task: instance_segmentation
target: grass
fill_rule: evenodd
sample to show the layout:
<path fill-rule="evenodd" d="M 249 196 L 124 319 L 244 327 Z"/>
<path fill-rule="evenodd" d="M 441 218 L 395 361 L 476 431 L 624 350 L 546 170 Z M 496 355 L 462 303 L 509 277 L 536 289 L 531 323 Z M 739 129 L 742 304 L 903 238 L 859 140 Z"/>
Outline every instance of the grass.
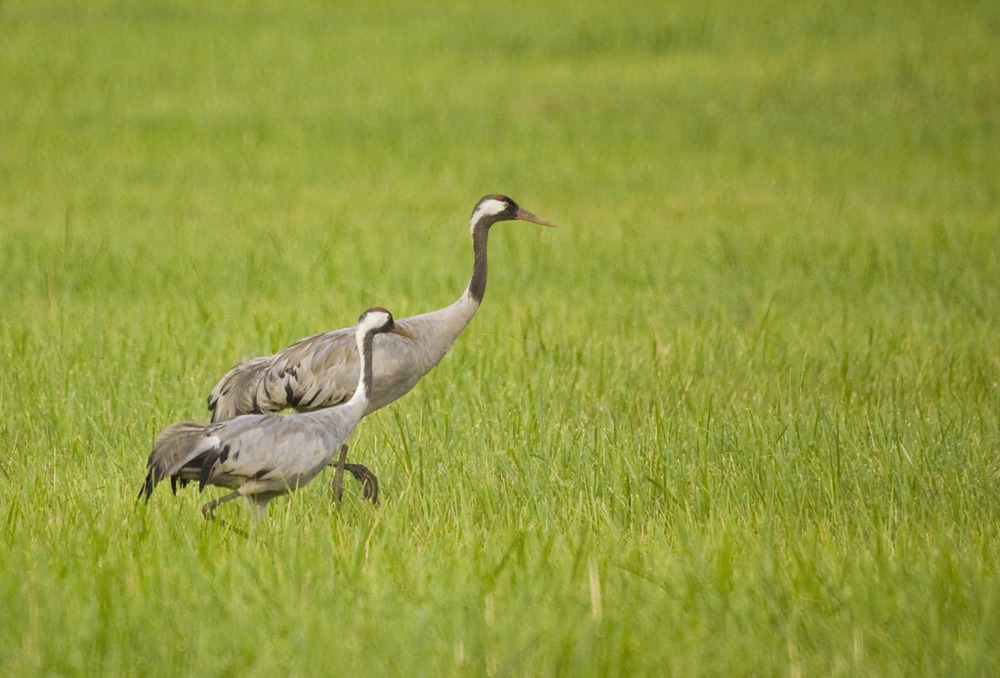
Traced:
<path fill-rule="evenodd" d="M 1000 367 L 996 347 L 1000 318 L 1000 54 L 996 3 L 639 3 L 515 3 L 502 11 L 469 2 L 328 8 L 321 3 L 45 2 L 0 5 L 0 340 L 5 369 L 0 372 L 0 660 L 9 674 L 316 674 L 337 671 L 395 675 L 995 675 L 1000 667 L 995 636 L 1000 620 Z M 386 497 L 373 509 L 354 490 L 338 512 L 324 478 L 272 506 L 250 539 L 201 520 L 197 493 L 158 491 L 148 507 L 133 504 L 152 440 L 171 421 L 207 418 L 203 400 L 214 381 L 240 356 L 269 352 L 314 331 L 346 325 L 374 303 L 402 316 L 444 306 L 460 293 L 472 264 L 465 219 L 479 195 L 500 190 L 561 226 L 554 231 L 516 223 L 494 228 L 486 303 L 445 361 L 406 398 L 362 422 L 352 454 L 378 472 Z M 225 517 L 247 527 L 249 513 L 231 504 Z"/>

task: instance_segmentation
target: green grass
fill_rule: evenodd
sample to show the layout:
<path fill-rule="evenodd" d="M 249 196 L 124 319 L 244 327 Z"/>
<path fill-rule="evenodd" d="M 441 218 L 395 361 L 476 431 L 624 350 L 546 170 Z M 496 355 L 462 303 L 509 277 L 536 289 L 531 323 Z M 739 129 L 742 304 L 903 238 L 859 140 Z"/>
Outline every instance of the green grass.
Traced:
<path fill-rule="evenodd" d="M 6 2 L 0 4 L 0 607 L 0 662 L 8 675 L 296 675 L 362 672 L 374 675 L 994 675 L 1000 671 L 1000 286 L 1000 6 L 993 2 L 925 2 L 911 3 L 516 3 L 503 9 L 467 2 L 331 8 L 328 3 Z M 444 306 L 460 294 L 472 265 L 466 218 L 479 195 L 504 191 L 560 229 L 505 223 L 492 231 L 490 284 L 484 306 L 445 361 L 407 397 L 363 422 L 352 450 L 381 477 L 384 503 L 370 508 L 354 486 L 338 513 L 326 476 L 272 507 L 249 539 L 200 518 L 198 493 L 158 490 L 148 508 L 134 503 L 152 440 L 171 421 L 207 418 L 203 398 L 233 361 L 351 321 L 374 303 L 402 316 Z M 224 517 L 247 528 L 250 513 L 232 503 Z"/>

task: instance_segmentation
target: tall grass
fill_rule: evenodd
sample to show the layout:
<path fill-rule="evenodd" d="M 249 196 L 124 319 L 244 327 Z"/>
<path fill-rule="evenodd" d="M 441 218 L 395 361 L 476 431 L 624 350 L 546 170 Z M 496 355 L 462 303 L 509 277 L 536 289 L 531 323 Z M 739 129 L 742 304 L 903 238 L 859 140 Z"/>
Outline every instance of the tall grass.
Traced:
<path fill-rule="evenodd" d="M 1000 209 L 1000 54 L 996 3 L 636 3 L 516 3 L 503 10 L 473 3 L 326 6 L 322 3 L 8 2 L 0 6 L 0 349 L 0 537 L 0 660 L 9 674 L 312 674 L 336 671 L 397 675 L 996 674 L 1000 601 L 1000 360 Z M 472 263 L 465 219 L 478 196 L 500 190 L 561 226 L 553 231 L 515 222 L 494 228 L 486 303 L 446 360 L 405 399 L 363 421 L 351 455 L 379 473 L 385 501 L 373 509 L 354 487 L 338 512 L 324 477 L 281 502 L 257 525 L 234 503 L 224 517 L 251 536 L 200 519 L 198 493 L 158 490 L 148 507 L 134 502 L 153 438 L 173 420 L 208 418 L 203 399 L 216 379 L 238 358 L 272 351 L 308 333 L 348 325 L 370 304 L 386 305 L 399 317 L 443 306 L 461 293 Z"/>

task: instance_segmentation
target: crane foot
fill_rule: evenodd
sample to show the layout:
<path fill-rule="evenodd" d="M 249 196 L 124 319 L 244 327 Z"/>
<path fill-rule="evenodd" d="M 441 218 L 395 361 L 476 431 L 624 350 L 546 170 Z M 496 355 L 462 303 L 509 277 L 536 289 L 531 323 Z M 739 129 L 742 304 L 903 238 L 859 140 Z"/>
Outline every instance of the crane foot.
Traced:
<path fill-rule="evenodd" d="M 379 485 L 377 477 L 365 466 L 360 464 L 345 464 L 344 468 L 354 476 L 354 478 L 363 484 L 363 498 L 370 500 L 373 505 L 378 505 L 379 499 Z"/>

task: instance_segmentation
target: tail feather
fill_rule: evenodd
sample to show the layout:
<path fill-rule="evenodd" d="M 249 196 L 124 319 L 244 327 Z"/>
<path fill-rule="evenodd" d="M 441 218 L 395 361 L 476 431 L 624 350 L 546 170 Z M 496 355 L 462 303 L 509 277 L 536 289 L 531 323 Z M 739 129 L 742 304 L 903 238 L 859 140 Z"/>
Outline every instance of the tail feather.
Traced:
<path fill-rule="evenodd" d="M 165 478 L 170 477 L 175 488 L 174 479 L 181 471 L 183 467 L 219 444 L 219 438 L 212 433 L 212 426 L 192 423 L 178 423 L 169 427 L 157 438 L 147 463 L 148 472 L 139 496 L 148 500 L 156 485 Z"/>
<path fill-rule="evenodd" d="M 270 366 L 271 356 L 264 356 L 250 359 L 235 365 L 223 376 L 213 389 L 208 398 L 208 408 L 212 412 L 211 421 L 216 422 L 231 419 L 242 414 L 261 412 L 257 399 L 260 386 Z"/>

